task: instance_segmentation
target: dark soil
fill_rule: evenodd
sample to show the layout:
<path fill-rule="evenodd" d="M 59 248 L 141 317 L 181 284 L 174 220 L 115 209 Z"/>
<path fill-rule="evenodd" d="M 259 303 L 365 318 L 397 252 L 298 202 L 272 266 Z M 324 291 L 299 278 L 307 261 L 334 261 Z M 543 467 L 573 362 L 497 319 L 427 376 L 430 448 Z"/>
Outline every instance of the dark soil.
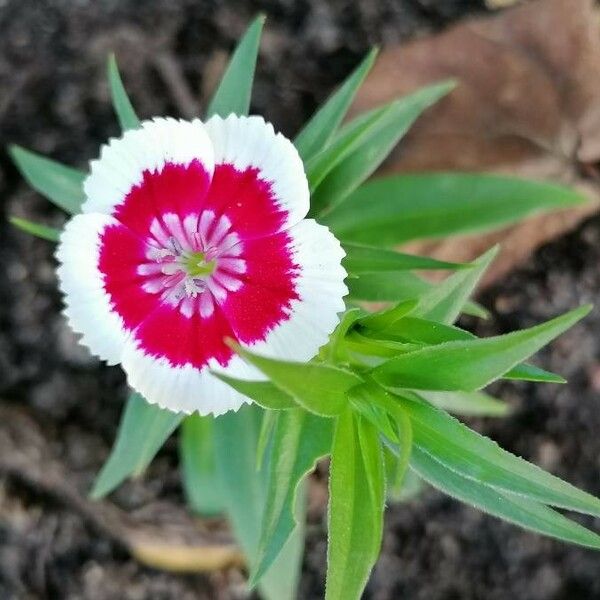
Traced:
<path fill-rule="evenodd" d="M 468 13 L 483 10 L 478 1 L 368 0 L 354 2 L 307 0 L 275 0 L 260 2 L 174 1 L 0 0 L 0 142 L 18 143 L 80 167 L 97 152 L 99 143 L 119 131 L 110 108 L 104 75 L 106 53 L 116 50 L 124 79 L 141 116 L 193 113 L 206 101 L 219 66 L 252 15 L 260 9 L 269 15 L 252 107 L 290 135 L 341 78 L 349 72 L 370 45 L 395 42 L 436 29 Z M 126 392 L 120 370 L 101 367 L 78 346 L 60 317 L 51 245 L 16 232 L 4 221 L 7 214 L 18 214 L 60 225 L 64 217 L 24 184 L 2 150 L 0 168 L 0 457 L 15 450 L 35 450 L 41 474 L 51 462 L 61 462 L 75 488 L 86 490 L 109 450 Z M 388 509 L 383 552 L 365 597 L 376 599 L 600 599 L 600 556 L 524 532 L 429 491 L 422 498 Z M 5 469 L 0 480 L 0 598 L 170 599 L 243 598 L 239 573 L 176 577 L 139 566 L 91 517 L 74 506 L 67 496 L 14 469 Z M 540 365 L 569 376 L 569 386 L 507 384 L 496 390 L 514 406 L 514 415 L 501 421 L 477 423 L 478 427 L 505 446 L 591 492 L 600 495 L 600 404 L 600 312 L 596 312 L 538 356 Z M 490 324 L 475 324 L 482 333 L 503 332 L 537 322 L 600 296 L 600 218 L 593 219 L 568 236 L 541 249 L 528 264 L 482 298 L 495 315 Z M 126 484 L 112 499 L 132 513 L 166 499 L 183 503 L 173 440 L 159 455 L 144 481 Z M 320 517 L 311 521 L 300 599 L 322 598 L 325 562 L 325 527 Z"/>

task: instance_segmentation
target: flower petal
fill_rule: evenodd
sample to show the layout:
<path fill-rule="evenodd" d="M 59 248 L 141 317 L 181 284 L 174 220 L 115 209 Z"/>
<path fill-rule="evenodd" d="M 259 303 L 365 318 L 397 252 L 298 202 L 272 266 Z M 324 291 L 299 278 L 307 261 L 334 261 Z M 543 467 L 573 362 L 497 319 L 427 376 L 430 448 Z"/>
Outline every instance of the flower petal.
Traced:
<path fill-rule="evenodd" d="M 231 296 L 232 305 L 222 307 L 237 337 L 256 353 L 283 360 L 303 362 L 312 359 L 326 342 L 340 320 L 338 314 L 345 309 L 343 297 L 349 292 L 343 280 L 348 275 L 340 263 L 345 254 L 338 241 L 328 229 L 311 219 L 302 221 L 286 232 L 289 237 L 293 263 L 298 266 L 294 278 L 295 298 L 291 299 L 286 309 L 288 316 L 273 327 L 260 340 L 248 341 L 243 306 L 245 300 L 243 296 L 244 288 Z M 266 287 L 266 281 L 258 276 L 255 288 Z M 227 369 L 216 369 L 227 374 Z M 241 315 L 242 319 L 235 317 Z"/>
<path fill-rule="evenodd" d="M 226 214 L 232 223 L 234 229 L 242 239 L 273 233 L 289 228 L 305 217 L 309 208 L 309 188 L 302 161 L 293 144 L 280 133 L 275 133 L 273 126 L 257 116 L 243 117 L 231 114 L 225 119 L 215 115 L 205 124 L 214 147 L 215 175 L 206 204 L 218 214 Z"/>
<path fill-rule="evenodd" d="M 57 271 L 60 289 L 64 295 L 65 306 L 64 313 L 68 320 L 70 327 L 77 333 L 83 334 L 80 343 L 88 346 L 92 353 L 111 364 L 120 362 L 123 347 L 128 335 L 122 319 L 112 308 L 110 298 L 103 286 L 103 275 L 99 269 L 99 258 L 102 235 L 109 228 L 120 225 L 112 216 L 97 214 L 79 214 L 69 221 L 61 235 L 56 257 L 60 264 Z"/>
<path fill-rule="evenodd" d="M 147 353 L 133 340 L 129 340 L 123 355 L 123 365 L 129 385 L 138 391 L 150 402 L 172 411 L 190 414 L 196 411 L 201 415 L 212 414 L 216 416 L 231 410 L 238 410 L 242 405 L 252 401 L 212 375 L 209 368 L 218 366 L 217 361 L 212 361 L 208 368 L 199 369 L 189 364 L 174 367 L 165 357 L 157 358 Z M 257 379 L 261 377 L 244 368 L 239 357 L 232 357 L 233 365 L 237 364 L 239 368 L 233 368 L 234 377 L 241 375 L 248 379 Z"/>
<path fill-rule="evenodd" d="M 198 202 L 204 198 L 214 171 L 214 152 L 205 126 L 198 118 L 190 122 L 168 118 L 157 118 L 142 123 L 139 129 L 126 131 L 121 138 L 114 138 L 101 148 L 100 158 L 91 162 L 89 175 L 84 182 L 85 201 L 82 207 L 83 213 L 101 213 L 114 215 L 133 229 L 143 232 L 143 226 L 135 226 L 140 220 L 145 226 L 153 216 L 174 212 L 183 215 L 198 209 Z"/>

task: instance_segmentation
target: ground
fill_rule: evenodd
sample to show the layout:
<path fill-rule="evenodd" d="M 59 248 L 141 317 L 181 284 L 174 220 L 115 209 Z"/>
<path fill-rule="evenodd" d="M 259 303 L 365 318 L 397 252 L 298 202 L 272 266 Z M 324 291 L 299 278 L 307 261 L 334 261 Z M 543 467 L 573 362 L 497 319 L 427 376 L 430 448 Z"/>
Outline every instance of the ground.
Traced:
<path fill-rule="evenodd" d="M 20 144 L 82 168 L 95 153 L 100 142 L 119 132 L 108 101 L 104 74 L 107 52 L 115 50 L 127 85 L 141 117 L 162 114 L 193 115 L 207 100 L 222 62 L 252 15 L 262 10 L 268 17 L 252 108 L 291 135 L 338 81 L 343 78 L 372 44 L 389 44 L 442 28 L 451 21 L 485 9 L 479 1 L 375 0 L 324 3 L 317 0 L 276 0 L 257 2 L 170 0 L 144 2 L 0 0 L 0 142 Z M 6 214 L 18 214 L 60 225 L 63 216 L 24 184 L 2 149 L 0 153 L 0 412 L 0 455 L 18 447 L 36 456 L 42 473 L 49 462 L 61 462 L 76 488 L 86 490 L 110 449 L 125 394 L 124 381 L 118 369 L 103 368 L 76 344 L 60 316 L 51 245 L 16 232 L 5 222 Z M 418 599 L 600 599 L 600 556 L 516 529 L 428 490 L 421 498 L 388 509 L 382 555 L 364 596 L 373 600 Z M 0 485 L 0 598 L 165 599 L 229 599 L 245 597 L 240 573 L 176 576 L 142 567 L 71 499 L 14 470 L 4 470 Z M 599 496 L 600 492 L 600 410 L 600 313 L 596 312 L 538 356 L 538 364 L 568 376 L 569 386 L 507 384 L 495 390 L 515 408 L 507 420 L 475 422 L 476 426 L 506 447 Z M 591 219 L 573 233 L 542 248 L 520 269 L 480 298 L 492 312 L 490 323 L 469 323 L 481 333 L 495 333 L 531 325 L 600 296 L 600 218 Z M 112 499 L 134 514 L 167 500 L 183 503 L 174 440 L 170 440 L 143 481 L 127 484 Z M 300 595 L 301 600 L 322 598 L 325 562 L 325 523 L 318 511 L 311 517 Z"/>

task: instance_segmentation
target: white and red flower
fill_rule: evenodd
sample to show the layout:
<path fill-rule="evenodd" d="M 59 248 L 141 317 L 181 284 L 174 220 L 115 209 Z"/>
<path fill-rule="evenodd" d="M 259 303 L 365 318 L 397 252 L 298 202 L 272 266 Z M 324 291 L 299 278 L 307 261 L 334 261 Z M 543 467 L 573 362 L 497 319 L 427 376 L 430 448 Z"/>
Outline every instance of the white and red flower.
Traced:
<path fill-rule="evenodd" d="M 91 162 L 91 171 L 84 184 L 86 200 L 80 213 L 67 224 L 57 252 L 61 288 L 65 297 L 65 313 L 73 330 L 83 335 L 81 342 L 110 364 L 122 363 L 130 385 L 151 402 L 174 411 L 220 414 L 250 401 L 210 374 L 213 369 L 241 379 L 262 379 L 260 373 L 240 359 L 224 341 L 229 337 L 265 356 L 300 361 L 312 359 L 336 326 L 347 289 L 344 284 L 343 249 L 328 229 L 305 217 L 309 207 L 309 189 L 301 160 L 292 143 L 259 117 L 231 117 L 213 117 L 207 122 L 154 119 L 103 146 L 99 160 Z"/>

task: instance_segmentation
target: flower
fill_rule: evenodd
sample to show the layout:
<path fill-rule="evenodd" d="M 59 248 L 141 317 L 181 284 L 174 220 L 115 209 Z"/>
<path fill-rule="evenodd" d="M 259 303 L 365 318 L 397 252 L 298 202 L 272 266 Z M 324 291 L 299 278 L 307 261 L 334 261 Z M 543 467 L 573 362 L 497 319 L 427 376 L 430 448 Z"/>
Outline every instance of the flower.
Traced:
<path fill-rule="evenodd" d="M 228 337 L 267 357 L 304 362 L 314 357 L 335 327 L 344 306 L 346 272 L 340 264 L 345 252 L 327 228 L 306 217 L 309 206 L 309 190 L 301 159 L 291 142 L 258 116 L 225 118 L 214 116 L 208 122 L 155 118 L 103 146 L 84 183 L 85 199 L 81 213 L 67 223 L 57 251 L 58 275 L 70 326 L 91 351 L 109 364 L 121 363 L 130 385 L 150 402 L 173 411 L 217 415 L 251 401 L 211 374 L 211 370 L 241 379 L 264 379 L 259 372 L 236 355 L 225 342 Z"/>

